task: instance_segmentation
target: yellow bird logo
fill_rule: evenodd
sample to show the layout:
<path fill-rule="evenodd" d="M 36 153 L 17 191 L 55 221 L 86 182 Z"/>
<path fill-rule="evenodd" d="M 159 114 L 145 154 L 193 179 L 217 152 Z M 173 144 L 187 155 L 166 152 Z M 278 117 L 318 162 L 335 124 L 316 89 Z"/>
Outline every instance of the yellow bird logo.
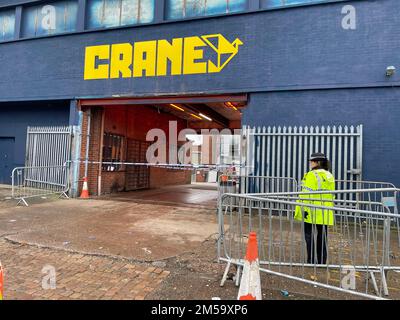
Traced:
<path fill-rule="evenodd" d="M 221 34 L 216 34 L 212 35 L 206 35 L 201 38 L 217 53 L 218 59 L 216 66 L 210 59 L 208 62 L 208 73 L 216 73 L 222 71 L 225 67 L 239 52 L 239 47 L 244 44 L 238 37 L 231 43 Z"/>

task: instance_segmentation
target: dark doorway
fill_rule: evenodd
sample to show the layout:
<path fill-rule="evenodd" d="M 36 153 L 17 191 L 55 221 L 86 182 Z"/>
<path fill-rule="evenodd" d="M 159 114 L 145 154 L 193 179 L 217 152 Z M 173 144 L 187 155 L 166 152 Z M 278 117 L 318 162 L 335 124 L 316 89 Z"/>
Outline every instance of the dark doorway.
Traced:
<path fill-rule="evenodd" d="M 130 191 L 149 188 L 150 178 L 150 171 L 149 167 L 142 165 L 135 166 L 133 165 L 128 165 L 126 172 L 126 181 L 125 190 Z M 149 142 L 130 139 L 128 139 L 127 158 L 127 163 L 139 163 L 143 164 L 147 162 L 146 157 L 146 152 L 150 144 Z"/>
<path fill-rule="evenodd" d="M 11 176 L 14 165 L 14 150 L 15 138 L 8 138 L 0 137 L 0 184 L 11 184 Z"/>

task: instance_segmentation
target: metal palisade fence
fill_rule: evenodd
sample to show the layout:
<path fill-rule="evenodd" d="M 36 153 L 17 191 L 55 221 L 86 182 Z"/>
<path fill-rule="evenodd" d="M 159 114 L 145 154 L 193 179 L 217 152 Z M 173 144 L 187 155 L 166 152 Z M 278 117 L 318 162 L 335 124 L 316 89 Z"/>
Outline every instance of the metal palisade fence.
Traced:
<path fill-rule="evenodd" d="M 66 126 L 58 127 L 28 127 L 27 132 L 26 154 L 25 167 L 19 167 L 14 169 L 12 175 L 12 197 L 22 203 L 28 206 L 27 199 L 55 194 L 59 194 L 67 197 L 67 193 L 69 189 L 69 166 L 71 157 L 72 135 L 72 127 Z"/>
<path fill-rule="evenodd" d="M 25 167 L 31 167 L 58 166 L 62 166 L 71 159 L 71 147 L 72 127 L 68 126 L 58 126 L 56 127 L 28 127 L 27 132 L 27 139 L 26 156 Z"/>
<path fill-rule="evenodd" d="M 247 156 L 244 157 L 246 171 L 244 175 L 280 177 L 291 177 L 301 182 L 302 177 L 309 169 L 308 159 L 311 153 L 316 152 L 324 152 L 328 157 L 332 165 L 332 172 L 337 180 L 362 180 L 362 172 L 363 128 L 361 124 L 357 126 L 295 126 L 243 127 L 243 146 L 242 154 Z"/>

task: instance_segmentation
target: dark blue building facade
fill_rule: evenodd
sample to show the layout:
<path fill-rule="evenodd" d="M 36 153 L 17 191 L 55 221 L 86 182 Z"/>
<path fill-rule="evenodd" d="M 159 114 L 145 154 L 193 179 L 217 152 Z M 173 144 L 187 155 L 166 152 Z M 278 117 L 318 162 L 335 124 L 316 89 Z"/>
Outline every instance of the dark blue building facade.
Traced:
<path fill-rule="evenodd" d="M 58 100 L 56 101 L 41 101 L 17 103 L 0 103 L 0 150 L 1 154 L 0 169 L 0 183 L 11 183 L 11 172 L 13 168 L 25 165 L 26 137 L 28 126 L 55 126 L 68 125 L 70 116 L 69 101 Z"/>
<path fill-rule="evenodd" d="M 96 21 L 94 30 L 88 20 L 94 5 L 90 0 L 75 1 L 77 14 L 74 28 L 60 27 L 64 31 L 57 34 L 44 34 L 36 30 L 24 33 L 25 12 L 31 3 L 43 5 L 44 1 L 20 1 L 16 7 L 13 1 L 0 1 L 0 26 L 2 12 L 15 11 L 15 27 L 12 40 L 9 34 L 0 45 L 0 153 L 14 143 L 14 166 L 23 163 L 25 125 L 55 125 L 72 123 L 76 117 L 68 100 L 122 97 L 149 97 L 179 95 L 248 94 L 249 100 L 242 119 L 242 125 L 364 125 L 363 179 L 386 181 L 400 185 L 400 173 L 393 165 L 400 160 L 399 129 L 400 74 L 395 73 L 390 76 L 386 75 L 387 67 L 394 66 L 400 69 L 400 24 L 397 15 L 400 10 L 400 2 L 395 0 L 321 1 L 272 1 L 248 0 L 232 9 L 205 8 L 201 13 L 182 12 L 169 6 L 170 1 L 155 1 L 151 17 L 141 15 L 135 20 L 136 25 L 126 25 L 121 19 L 117 25 L 105 20 Z M 182 64 L 173 75 L 172 59 L 167 63 L 165 75 L 158 67 L 162 58 L 160 40 L 171 42 L 175 39 L 177 52 L 172 50 L 170 54 Z M 208 62 L 215 58 L 212 45 L 205 46 L 206 38 L 218 48 L 223 48 L 224 38 L 227 49 L 231 43 L 231 51 L 221 49 L 220 54 L 232 59 L 215 67 Z M 131 53 L 136 60 L 143 59 L 142 64 L 121 66 L 121 61 L 130 58 Z M 157 66 L 153 69 L 147 62 L 153 52 Z M 137 43 L 146 43 L 142 55 L 135 56 L 135 52 L 141 48 Z M 126 51 L 121 51 L 114 44 L 125 44 Z M 84 75 L 94 73 L 98 75 L 89 79 Z M 176 57 L 178 50 L 184 50 L 181 57 Z M 96 47 L 90 55 L 87 47 Z M 219 36 L 219 45 L 215 44 L 215 36 Z M 140 75 L 135 73 L 135 68 L 140 68 Z M 10 117 L 15 124 L 11 126 Z"/>

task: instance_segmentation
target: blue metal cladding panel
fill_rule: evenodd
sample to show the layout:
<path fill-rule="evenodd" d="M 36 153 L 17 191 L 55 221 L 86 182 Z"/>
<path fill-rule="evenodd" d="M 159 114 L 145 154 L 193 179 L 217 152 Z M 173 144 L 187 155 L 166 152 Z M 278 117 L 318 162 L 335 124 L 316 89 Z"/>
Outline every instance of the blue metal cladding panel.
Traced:
<path fill-rule="evenodd" d="M 318 90 L 259 93 L 251 94 L 249 105 L 244 112 L 243 123 L 252 126 L 293 126 L 306 125 L 310 126 L 333 125 L 364 125 L 363 179 L 377 181 L 388 181 L 400 186 L 400 173 L 396 164 L 400 162 L 400 114 L 399 110 L 400 88 L 370 88 L 364 89 Z"/>
<path fill-rule="evenodd" d="M 87 4 L 88 9 L 87 22 L 87 27 L 90 29 L 130 25 L 141 23 L 148 23 L 154 21 L 154 0 L 89 0 Z"/>
<path fill-rule="evenodd" d="M 313 3 L 322 2 L 321 0 L 261 0 L 261 4 L 262 8 L 271 8 L 287 6 L 292 5 L 305 4 L 309 4 Z"/>
<path fill-rule="evenodd" d="M 246 8 L 247 0 L 236 0 L 232 1 L 228 0 L 167 0 L 166 5 L 166 15 L 167 19 L 177 19 L 210 15 L 221 14 L 244 11 Z"/>
<path fill-rule="evenodd" d="M 0 42 L 14 39 L 15 21 L 15 10 L 8 10 L 4 11 L 0 11 Z"/>
<path fill-rule="evenodd" d="M 88 28 L 98 28 L 102 27 L 103 23 L 103 14 L 104 10 L 103 9 L 104 5 L 103 0 L 91 0 L 88 5 L 87 12 Z"/>
<path fill-rule="evenodd" d="M 25 161 L 26 138 L 27 126 L 48 126 L 69 125 L 70 104 L 69 101 L 62 101 L 60 102 L 38 102 L 32 103 L 28 102 L 16 103 L 0 103 L 0 138 L 11 138 L 15 140 L 13 155 L 14 162 L 12 167 L 23 166 Z M 5 150 L 0 149 L 0 153 Z"/>
<path fill-rule="evenodd" d="M 185 0 L 177 0 L 173 1 L 171 0 L 167 0 L 166 5 L 166 18 L 169 19 L 179 19 L 185 16 L 184 3 Z"/>
<path fill-rule="evenodd" d="M 33 37 L 68 32 L 72 32 L 76 30 L 78 11 L 78 0 L 70 0 L 68 1 L 58 1 L 37 6 L 25 7 L 22 14 L 22 37 Z M 55 14 L 54 19 L 54 25 L 47 23 L 52 20 L 50 18 L 53 13 Z"/>
<path fill-rule="evenodd" d="M 400 12 L 400 0 L 365 1 L 361 0 L 255 13 L 165 24 L 62 36 L 0 44 L 0 100 L 7 101 L 12 100 L 110 96 L 115 95 L 144 95 L 206 92 L 211 93 L 255 92 L 260 91 L 361 86 L 400 85 L 400 74 L 388 79 L 385 75 L 387 65 L 400 65 L 400 43 L 394 39 L 400 34 L 399 18 L 392 12 Z M 83 77 L 85 46 L 142 41 L 204 35 L 221 33 L 231 42 L 238 38 L 244 43 L 235 57 L 220 73 L 177 76 L 151 77 L 85 81 Z M 342 25 L 342 8 L 344 4 L 353 4 L 357 11 L 357 30 L 343 30 Z M 9 81 L 9 75 L 13 75 L 14 81 Z"/>

